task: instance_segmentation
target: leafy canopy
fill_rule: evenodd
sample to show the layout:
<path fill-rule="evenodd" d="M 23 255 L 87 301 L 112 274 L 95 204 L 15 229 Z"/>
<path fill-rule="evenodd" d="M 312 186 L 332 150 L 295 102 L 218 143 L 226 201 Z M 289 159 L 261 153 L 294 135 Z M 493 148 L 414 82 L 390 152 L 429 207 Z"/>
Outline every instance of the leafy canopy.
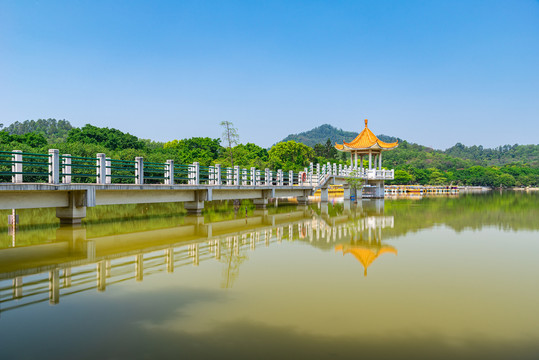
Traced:
<path fill-rule="evenodd" d="M 292 171 L 300 171 L 309 166 L 309 164 L 314 158 L 314 150 L 310 147 L 301 143 L 298 143 L 294 141 L 276 143 L 269 151 L 269 163 L 273 169 L 281 169 L 284 171 L 294 170 Z"/>
<path fill-rule="evenodd" d="M 67 142 L 77 142 L 87 144 L 100 144 L 109 149 L 115 150 L 131 148 L 132 149 L 143 149 L 146 144 L 135 136 L 113 128 L 101 128 L 88 124 L 81 128 L 74 128 L 69 131 L 67 139 Z"/>

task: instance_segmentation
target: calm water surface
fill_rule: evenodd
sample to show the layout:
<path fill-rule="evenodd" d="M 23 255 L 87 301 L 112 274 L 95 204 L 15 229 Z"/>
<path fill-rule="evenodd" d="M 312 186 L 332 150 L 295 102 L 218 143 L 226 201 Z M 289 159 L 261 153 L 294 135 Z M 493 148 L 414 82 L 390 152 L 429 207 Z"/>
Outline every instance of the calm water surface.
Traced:
<path fill-rule="evenodd" d="M 53 210 L 20 210 L 20 224 L 15 233 L 4 224 L 0 238 L 0 359 L 189 358 L 302 358 L 323 359 L 346 358 L 539 358 L 539 194 L 494 193 L 485 195 L 462 195 L 457 198 L 436 198 L 365 201 L 357 206 L 313 204 L 307 207 L 283 206 L 262 211 L 245 202 L 239 209 L 227 204 L 210 208 L 203 217 L 185 217 L 180 204 L 103 207 L 91 208 L 85 225 L 79 228 L 59 228 Z M 0 219 L 7 219 L 7 213 L 0 212 Z"/>

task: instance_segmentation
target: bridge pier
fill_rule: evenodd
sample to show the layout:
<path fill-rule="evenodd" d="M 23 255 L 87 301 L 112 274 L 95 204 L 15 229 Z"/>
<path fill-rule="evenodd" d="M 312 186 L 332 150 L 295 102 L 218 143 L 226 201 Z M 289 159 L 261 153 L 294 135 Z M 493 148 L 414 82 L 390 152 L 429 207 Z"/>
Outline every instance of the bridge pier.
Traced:
<path fill-rule="evenodd" d="M 351 194 L 350 185 L 346 184 L 343 184 L 343 189 L 344 201 L 349 201 L 351 196 Z"/>
<path fill-rule="evenodd" d="M 207 195 L 205 191 L 195 191 L 194 194 L 195 199 L 191 202 L 186 202 L 184 203 L 184 207 L 187 211 L 188 214 L 198 215 L 201 214 L 204 208 L 204 202 L 206 199 Z"/>
<path fill-rule="evenodd" d="M 325 187 L 320 189 L 321 193 L 321 202 L 326 203 L 328 202 L 329 198 L 329 194 L 328 187 Z"/>
<path fill-rule="evenodd" d="M 268 202 L 269 202 L 267 198 L 264 198 L 260 199 L 253 199 L 253 202 L 256 208 L 256 209 L 263 210 L 267 208 Z"/>
<path fill-rule="evenodd" d="M 262 193 L 262 198 L 257 199 L 253 199 L 253 202 L 256 207 L 256 209 L 262 210 L 266 209 L 269 202 L 269 199 L 271 195 L 271 191 L 264 190 Z M 278 200 L 276 199 L 275 199 L 276 201 Z M 277 202 L 276 205 L 277 207 Z"/>
<path fill-rule="evenodd" d="M 325 202 L 321 202 L 320 206 L 321 214 L 321 215 L 325 215 L 327 216 L 329 212 L 327 211 L 329 210 L 328 207 L 328 203 L 327 201 Z"/>
<path fill-rule="evenodd" d="M 374 192 L 371 197 L 374 198 L 378 199 L 382 199 L 385 197 L 384 180 L 367 180 L 367 184 L 375 187 Z"/>
<path fill-rule="evenodd" d="M 298 205 L 303 206 L 308 205 L 309 200 L 308 195 L 309 197 L 309 193 L 304 191 L 303 196 L 298 196 L 296 197 Z"/>
<path fill-rule="evenodd" d="M 71 224 L 69 225 L 81 224 L 82 218 L 86 217 L 86 206 L 95 206 L 95 189 L 92 193 L 88 190 L 79 190 L 75 191 L 70 191 L 67 193 L 68 199 L 68 207 L 56 207 L 56 215 L 60 220 L 60 224 Z"/>

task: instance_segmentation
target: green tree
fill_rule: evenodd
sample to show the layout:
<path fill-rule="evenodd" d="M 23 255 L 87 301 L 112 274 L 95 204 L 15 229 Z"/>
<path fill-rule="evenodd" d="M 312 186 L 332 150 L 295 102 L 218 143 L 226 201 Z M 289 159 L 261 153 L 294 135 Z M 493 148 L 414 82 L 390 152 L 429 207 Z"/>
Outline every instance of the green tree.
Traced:
<path fill-rule="evenodd" d="M 503 173 L 498 176 L 497 177 L 495 182 L 493 185 L 497 187 L 501 187 L 505 188 L 512 187 L 516 185 L 516 181 L 514 177 L 512 175 L 505 173 Z"/>
<path fill-rule="evenodd" d="M 394 178 L 393 183 L 398 184 L 408 184 L 412 182 L 413 178 L 411 174 L 404 170 L 395 170 Z"/>
<path fill-rule="evenodd" d="M 214 160 L 218 158 L 222 151 L 222 147 L 220 145 L 220 139 L 213 139 L 206 137 L 194 137 L 194 138 L 179 140 L 174 140 L 164 144 L 164 149 L 169 151 L 173 156 L 175 161 L 179 164 L 189 164 L 196 161 L 203 165 L 207 166 L 212 164 Z"/>
<path fill-rule="evenodd" d="M 330 139 L 331 138 L 328 138 L 325 145 L 325 153 L 326 153 L 325 157 L 328 159 L 337 159 L 338 153 L 337 149 L 334 146 Z"/>
<path fill-rule="evenodd" d="M 128 133 L 124 133 L 119 130 L 112 128 L 101 128 L 88 124 L 81 128 L 74 128 L 69 131 L 66 142 L 74 142 L 90 144 L 101 144 L 109 149 L 115 150 L 131 148 L 132 149 L 143 149 L 145 145 L 143 141 L 141 141 L 135 136 Z"/>
<path fill-rule="evenodd" d="M 310 147 L 294 141 L 276 143 L 269 151 L 269 162 L 271 167 L 276 170 L 281 169 L 284 171 L 294 170 L 292 171 L 299 171 L 308 166 L 310 162 L 314 157 L 314 150 Z"/>

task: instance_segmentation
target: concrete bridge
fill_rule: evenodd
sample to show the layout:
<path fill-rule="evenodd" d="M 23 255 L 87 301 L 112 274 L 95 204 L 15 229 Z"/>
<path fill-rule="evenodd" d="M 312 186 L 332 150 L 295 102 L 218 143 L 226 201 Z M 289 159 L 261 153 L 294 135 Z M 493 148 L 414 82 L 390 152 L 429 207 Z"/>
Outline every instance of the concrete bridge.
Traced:
<path fill-rule="evenodd" d="M 144 158 L 138 157 L 133 161 L 111 159 L 100 153 L 94 158 L 81 157 L 68 154 L 60 155 L 58 150 L 52 149 L 46 154 L 24 153 L 20 151 L 0 152 L 0 196 L 0 209 L 13 209 L 54 207 L 62 224 L 78 224 L 86 215 L 86 208 L 98 205 L 172 202 L 183 202 L 188 213 L 197 214 L 203 210 L 205 201 L 251 199 L 260 208 L 265 208 L 270 198 L 297 198 L 298 204 L 306 204 L 315 189 L 321 189 L 321 202 L 328 202 L 328 186 L 332 184 L 343 185 L 345 198 L 350 199 L 349 178 L 363 179 L 368 186 L 375 189 L 371 197 L 384 198 L 383 181 L 395 178 L 392 170 L 374 169 L 365 170 L 361 167 L 331 164 L 313 165 L 298 173 L 271 170 L 243 169 L 238 166 L 222 169 L 220 165 L 204 166 L 196 163 L 185 165 L 175 165 L 173 160 L 168 160 L 164 163 L 144 162 Z"/>
<path fill-rule="evenodd" d="M 183 225 L 162 229 L 87 238 L 85 228 L 68 226 L 57 229 L 55 242 L 50 243 L 4 249 L 0 249 L 0 313 L 43 302 L 58 304 L 61 297 L 73 295 L 83 291 L 96 290 L 101 292 L 118 283 L 131 280 L 142 281 L 146 277 L 159 272 L 172 272 L 184 266 L 198 266 L 201 262 L 230 257 L 227 261 L 237 261 L 241 252 L 252 251 L 261 246 L 266 247 L 286 241 L 299 240 L 330 250 L 340 243 L 349 244 L 353 234 L 364 234 L 369 243 L 381 243 L 382 228 L 393 227 L 393 217 L 383 215 L 383 209 L 377 204 L 376 208 L 379 213 L 358 217 L 354 210 L 337 217 L 314 214 L 309 207 L 299 206 L 291 212 L 270 215 L 267 210 L 260 210 L 252 217 L 205 224 L 202 216 L 187 216 Z"/>

